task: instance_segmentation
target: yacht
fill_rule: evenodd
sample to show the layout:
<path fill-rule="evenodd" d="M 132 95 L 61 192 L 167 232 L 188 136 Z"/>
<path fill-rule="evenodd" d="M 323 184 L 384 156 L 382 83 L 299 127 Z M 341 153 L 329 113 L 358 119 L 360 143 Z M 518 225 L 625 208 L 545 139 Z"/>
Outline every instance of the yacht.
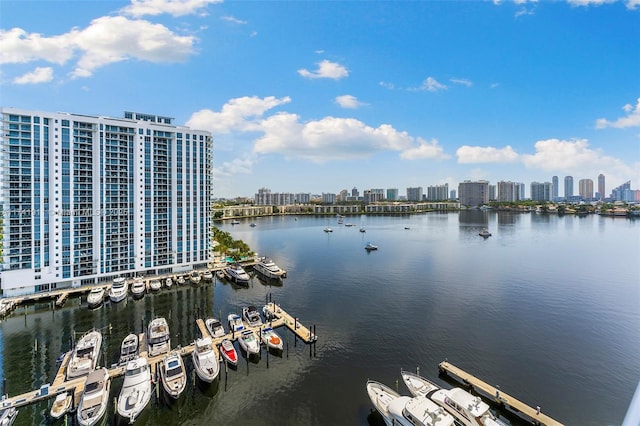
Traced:
<path fill-rule="evenodd" d="M 63 392 L 57 395 L 51 407 L 50 412 L 50 416 L 53 420 L 57 420 L 63 417 L 71 408 L 72 396 L 70 392 Z M 0 426 L 4 423 L 0 422 Z"/>
<path fill-rule="evenodd" d="M 213 280 L 213 276 L 212 272 L 208 269 L 204 271 L 202 275 L 202 279 L 207 281 L 211 281 Z"/>
<path fill-rule="evenodd" d="M 138 358 L 128 362 L 126 366 L 124 380 L 117 402 L 117 412 L 119 416 L 127 420 L 131 425 L 148 404 L 151 398 L 152 392 L 152 386 L 150 368 L 146 358 Z"/>
<path fill-rule="evenodd" d="M 109 297 L 112 302 L 116 303 L 126 299 L 128 292 L 128 287 L 125 277 L 118 277 L 113 280 L 111 288 L 109 292 Z"/>
<path fill-rule="evenodd" d="M 105 293 L 105 287 L 93 287 L 90 291 L 87 297 L 87 301 L 89 308 L 94 308 L 99 306 L 103 304 Z"/>
<path fill-rule="evenodd" d="M 232 341 L 228 339 L 223 339 L 220 345 L 220 352 L 222 356 L 226 361 L 228 363 L 234 366 L 236 366 L 238 362 L 237 352 L 236 351 Z"/>
<path fill-rule="evenodd" d="M 248 356 L 252 354 L 257 354 L 260 352 L 260 348 L 259 343 L 254 331 L 250 330 L 244 330 L 238 339 L 241 347 L 246 352 Z"/>
<path fill-rule="evenodd" d="M 86 375 L 93 371 L 96 367 L 100 352 L 102 341 L 102 335 L 100 331 L 94 330 L 82 336 L 75 346 L 67 367 L 66 376 L 67 380 L 69 380 Z"/>
<path fill-rule="evenodd" d="M 364 233 L 366 233 L 366 229 L 363 227 L 362 226 L 359 230 L 359 232 Z"/>
<path fill-rule="evenodd" d="M 240 224 L 240 223 L 239 221 L 234 219 L 234 220 L 231 221 L 232 226 L 233 225 Z"/>
<path fill-rule="evenodd" d="M 109 401 L 110 381 L 110 377 L 107 369 L 103 367 L 94 371 L 89 374 L 85 383 L 80 402 L 77 408 L 77 420 L 79 425 L 84 426 L 91 426 L 97 424 L 102 418 L 106 412 L 107 406 Z"/>
<path fill-rule="evenodd" d="M 248 284 L 250 277 L 246 272 L 240 264 L 234 263 L 225 269 L 227 275 L 230 279 L 238 284 Z"/>
<path fill-rule="evenodd" d="M 270 258 L 266 257 L 261 257 L 256 265 L 254 265 L 254 269 L 259 273 L 265 277 L 271 279 L 279 279 L 286 278 L 287 273 L 277 265 Z"/>
<path fill-rule="evenodd" d="M 201 282 L 201 276 L 199 272 L 194 270 L 195 271 L 192 271 L 190 275 L 190 279 L 192 283 L 197 285 L 198 284 Z"/>
<path fill-rule="evenodd" d="M 185 284 L 186 280 L 185 280 L 184 276 L 180 275 L 181 276 L 178 276 L 177 280 L 177 284 L 181 285 Z"/>
<path fill-rule="evenodd" d="M 148 354 L 150 357 L 166 353 L 170 351 L 170 337 L 169 328 L 166 319 L 162 317 L 153 319 L 149 324 L 147 336 L 148 350 Z"/>
<path fill-rule="evenodd" d="M 178 399 L 186 387 L 187 376 L 182 358 L 180 354 L 174 352 L 165 356 L 161 362 L 160 369 L 162 384 L 165 391 L 171 398 Z"/>
<path fill-rule="evenodd" d="M 207 383 L 213 382 L 218 375 L 220 369 L 218 359 L 218 355 L 212 344 L 212 340 L 209 338 L 196 339 L 194 349 L 192 353 L 192 359 L 197 376 L 203 381 Z"/>
<path fill-rule="evenodd" d="M 484 237 L 482 238 L 487 238 L 491 236 L 492 234 L 487 230 L 489 229 L 484 229 L 479 232 L 479 236 Z"/>
<path fill-rule="evenodd" d="M 219 320 L 215 318 L 207 318 L 205 322 L 206 327 L 212 338 L 219 338 L 225 336 L 226 333 L 223 326 Z"/>
<path fill-rule="evenodd" d="M 401 396 L 393 390 L 380 382 L 369 380 L 366 386 L 369 397 L 376 409 L 382 416 L 386 425 L 391 426 L 451 426 L 455 424 L 454 418 L 443 409 L 427 398 L 421 397 L 415 397 Z"/>
<path fill-rule="evenodd" d="M 443 389 L 423 377 L 413 373 L 401 371 L 402 378 L 410 392 L 415 397 L 424 397 L 428 398 L 449 412 L 461 425 L 468 426 L 506 426 L 506 424 L 499 419 L 491 412 L 488 404 L 482 401 L 481 397 L 473 395 L 461 388 Z"/>
<path fill-rule="evenodd" d="M 277 333 L 270 327 L 266 327 L 261 330 L 260 336 L 262 341 L 267 347 L 269 349 L 277 351 L 283 351 L 283 341 Z"/>
<path fill-rule="evenodd" d="M 229 314 L 228 317 L 229 328 L 231 332 L 241 331 L 245 329 L 244 325 L 242 321 L 241 317 L 236 314 Z"/>
<path fill-rule="evenodd" d="M 11 426 L 15 422 L 17 415 L 20 412 L 14 407 L 10 407 L 5 409 L 0 409 L 0 425 L 5 426 Z"/>
<path fill-rule="evenodd" d="M 171 278 L 169 276 L 165 281 L 165 286 L 170 289 L 173 284 L 173 282 Z"/>
<path fill-rule="evenodd" d="M 244 321 L 251 327 L 256 326 L 262 325 L 262 320 L 260 314 L 258 310 L 255 306 L 251 305 L 242 309 L 242 316 Z"/>
<path fill-rule="evenodd" d="M 131 286 L 131 290 L 133 297 L 137 299 L 143 297 L 146 291 L 146 286 L 142 278 L 140 277 L 136 277 L 133 282 Z"/>
<path fill-rule="evenodd" d="M 121 344 L 121 349 L 120 353 L 119 364 L 123 365 L 130 361 L 138 356 L 139 339 L 137 334 L 131 333 L 124 338 Z"/>
<path fill-rule="evenodd" d="M 162 287 L 162 282 L 158 279 L 154 279 L 149 282 L 149 286 L 151 290 L 152 291 L 157 292 L 158 290 L 159 292 Z"/>

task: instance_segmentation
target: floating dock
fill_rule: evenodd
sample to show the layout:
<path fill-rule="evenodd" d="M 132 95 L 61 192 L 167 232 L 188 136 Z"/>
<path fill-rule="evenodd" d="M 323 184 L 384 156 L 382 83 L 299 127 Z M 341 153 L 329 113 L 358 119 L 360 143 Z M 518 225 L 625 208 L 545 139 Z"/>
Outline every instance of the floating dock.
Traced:
<path fill-rule="evenodd" d="M 563 426 L 563 424 L 546 415 L 541 412 L 539 407 L 533 408 L 520 401 L 514 397 L 470 374 L 446 361 L 439 363 L 439 372 L 446 373 L 456 376 L 466 385 L 479 389 L 490 397 L 496 402 L 526 416 L 531 420 L 533 424 L 549 426 Z"/>

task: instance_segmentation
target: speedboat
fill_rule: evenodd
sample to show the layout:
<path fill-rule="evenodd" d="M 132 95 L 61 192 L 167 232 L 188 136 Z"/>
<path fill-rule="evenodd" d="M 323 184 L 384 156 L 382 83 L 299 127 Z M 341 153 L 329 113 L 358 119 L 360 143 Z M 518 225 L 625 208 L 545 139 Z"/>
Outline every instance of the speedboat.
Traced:
<path fill-rule="evenodd" d="M 265 277 L 271 279 L 279 279 L 286 278 L 287 273 L 277 265 L 273 262 L 273 260 L 267 257 L 261 257 L 256 265 L 254 265 L 254 269 L 259 273 Z"/>
<path fill-rule="evenodd" d="M 247 355 L 256 354 L 260 353 L 260 348 L 258 340 L 253 330 L 244 330 L 238 339 L 241 347 L 247 354 Z"/>
<path fill-rule="evenodd" d="M 110 377 L 107 369 L 103 367 L 94 371 L 89 374 L 85 383 L 84 388 L 80 402 L 77 408 L 77 419 L 79 425 L 86 426 L 91 426 L 97 424 L 106 412 L 107 406 L 109 401 L 110 381 Z"/>
<path fill-rule="evenodd" d="M 89 308 L 94 308 L 99 306 L 103 304 L 105 293 L 105 287 L 93 287 L 90 291 L 87 297 L 87 301 Z"/>
<path fill-rule="evenodd" d="M 10 407 L 5 409 L 0 409 L 0 425 L 3 426 L 10 426 L 14 423 L 16 418 L 19 411 L 14 407 Z"/>
<path fill-rule="evenodd" d="M 173 286 L 173 281 L 169 276 L 165 281 L 165 285 L 167 288 L 171 288 L 172 284 Z"/>
<path fill-rule="evenodd" d="M 268 349 L 279 351 L 283 351 L 283 342 L 279 335 L 270 327 L 266 327 L 261 330 L 260 335 L 262 342 L 266 345 Z"/>
<path fill-rule="evenodd" d="M 359 231 L 359 232 L 364 233 L 366 232 L 366 229 L 363 227 L 361 227 Z"/>
<path fill-rule="evenodd" d="M 185 284 L 186 280 L 185 280 L 184 276 L 180 275 L 177 279 L 177 284 L 181 285 Z"/>
<path fill-rule="evenodd" d="M 228 317 L 229 328 L 231 332 L 241 331 L 245 329 L 244 325 L 242 321 L 241 317 L 236 314 L 229 314 Z"/>
<path fill-rule="evenodd" d="M 378 247 L 369 242 L 369 243 L 366 244 L 365 249 L 365 250 L 370 251 L 374 251 L 378 249 Z"/>
<path fill-rule="evenodd" d="M 256 227 L 256 224 L 255 223 L 251 223 L 250 226 L 251 227 Z"/>
<path fill-rule="evenodd" d="M 226 275 L 233 281 L 239 284 L 248 284 L 250 277 L 246 272 L 241 265 L 235 263 L 228 266 L 225 270 Z"/>
<path fill-rule="evenodd" d="M 234 225 L 241 223 L 239 221 L 234 219 L 234 220 L 231 221 L 231 224 Z"/>
<path fill-rule="evenodd" d="M 57 395 L 51 407 L 50 412 L 50 416 L 54 421 L 61 418 L 71 409 L 72 396 L 70 392 L 63 392 Z M 4 424 L 1 421 L 0 424 Z"/>
<path fill-rule="evenodd" d="M 212 340 L 208 337 L 206 338 L 196 339 L 194 349 L 192 353 L 192 359 L 197 376 L 203 381 L 207 383 L 213 382 L 218 375 L 220 368 L 217 353 L 212 344 Z"/>
<path fill-rule="evenodd" d="M 198 284 L 201 282 L 201 276 L 199 272 L 194 270 L 195 271 L 192 271 L 190 275 L 190 279 L 192 283 L 197 285 Z"/>
<path fill-rule="evenodd" d="M 121 344 L 121 348 L 119 362 L 122 365 L 127 363 L 138 356 L 139 339 L 137 334 L 131 333 L 124 338 Z"/>
<path fill-rule="evenodd" d="M 480 397 L 473 395 L 461 388 L 443 389 L 425 378 L 416 374 L 404 371 L 401 371 L 402 378 L 410 392 L 415 397 L 423 397 L 428 398 L 449 412 L 461 424 L 465 426 L 506 426 L 506 424 L 500 420 L 491 412 L 488 404 L 482 401 Z"/>
<path fill-rule="evenodd" d="M 128 286 L 125 277 L 118 277 L 113 280 L 111 288 L 109 292 L 109 297 L 112 302 L 117 303 L 127 298 L 128 290 Z"/>
<path fill-rule="evenodd" d="M 231 340 L 227 339 L 223 339 L 220 345 L 220 352 L 222 356 L 226 361 L 228 363 L 232 365 L 237 365 L 238 361 L 237 353 L 233 344 Z"/>
<path fill-rule="evenodd" d="M 254 326 L 258 326 L 262 324 L 262 320 L 260 314 L 258 310 L 255 306 L 251 305 L 242 309 L 242 316 L 244 320 L 248 325 L 252 327 Z"/>
<path fill-rule="evenodd" d="M 329 233 L 333 232 L 332 228 L 330 227 L 326 227 L 325 229 L 324 227 L 324 231 L 325 233 Z"/>
<path fill-rule="evenodd" d="M 102 335 L 100 331 L 94 330 L 82 336 L 75 346 L 67 367 L 66 376 L 67 380 L 69 380 L 86 375 L 93 371 L 96 367 L 100 353 L 102 341 Z"/>
<path fill-rule="evenodd" d="M 268 305 L 264 305 L 262 311 L 264 316 L 267 321 L 270 321 L 274 319 L 278 319 L 274 311 L 275 304 L 266 304 Z"/>
<path fill-rule="evenodd" d="M 146 286 L 142 278 L 140 277 L 136 277 L 133 282 L 131 286 L 131 291 L 134 298 L 139 298 L 143 297 L 146 291 Z"/>
<path fill-rule="evenodd" d="M 443 409 L 427 398 L 421 397 L 415 397 L 401 396 L 393 390 L 380 382 L 369 380 L 367 383 L 367 391 L 371 401 L 376 409 L 382 416 L 387 426 L 453 426 L 455 421 L 454 418 Z"/>
<path fill-rule="evenodd" d="M 120 417 L 128 420 L 131 425 L 148 404 L 151 398 L 152 392 L 152 386 L 150 369 L 146 358 L 138 358 L 128 362 L 126 366 L 124 381 L 117 402 L 117 412 Z"/>
<path fill-rule="evenodd" d="M 153 319 L 149 324 L 147 333 L 148 353 L 149 357 L 154 356 L 169 352 L 170 350 L 170 339 L 169 328 L 166 319 L 162 317 Z"/>
<path fill-rule="evenodd" d="M 207 318 L 205 322 L 206 327 L 210 334 L 212 338 L 218 338 L 223 337 L 226 333 L 223 326 L 219 320 L 215 318 Z"/>
<path fill-rule="evenodd" d="M 178 399 L 186 387 L 186 383 L 187 377 L 183 361 L 181 355 L 177 353 L 170 353 L 163 358 L 160 368 L 162 384 L 165 391 L 171 398 Z"/>
<path fill-rule="evenodd" d="M 207 270 L 204 271 L 202 275 L 202 279 L 205 280 L 209 281 L 213 280 L 213 275 L 211 271 L 207 269 Z"/>
<path fill-rule="evenodd" d="M 484 237 L 482 238 L 487 238 L 491 236 L 492 234 L 487 230 L 489 229 L 484 229 L 479 232 L 479 236 Z"/>
<path fill-rule="evenodd" d="M 158 279 L 154 279 L 149 282 L 149 286 L 151 290 L 152 291 L 156 292 L 160 290 L 162 286 L 162 284 L 160 280 Z"/>

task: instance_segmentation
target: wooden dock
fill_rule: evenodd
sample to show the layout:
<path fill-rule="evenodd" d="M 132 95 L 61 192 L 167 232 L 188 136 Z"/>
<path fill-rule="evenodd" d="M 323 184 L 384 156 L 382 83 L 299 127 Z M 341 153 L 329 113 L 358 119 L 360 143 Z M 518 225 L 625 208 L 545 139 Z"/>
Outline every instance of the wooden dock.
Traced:
<path fill-rule="evenodd" d="M 533 408 L 520 401 L 514 397 L 470 374 L 446 361 L 439 363 L 439 370 L 444 373 L 448 373 L 457 377 L 465 384 L 476 388 L 482 391 L 498 403 L 526 416 L 535 424 L 549 426 L 563 426 L 561 423 L 541 412 L 539 407 Z"/>

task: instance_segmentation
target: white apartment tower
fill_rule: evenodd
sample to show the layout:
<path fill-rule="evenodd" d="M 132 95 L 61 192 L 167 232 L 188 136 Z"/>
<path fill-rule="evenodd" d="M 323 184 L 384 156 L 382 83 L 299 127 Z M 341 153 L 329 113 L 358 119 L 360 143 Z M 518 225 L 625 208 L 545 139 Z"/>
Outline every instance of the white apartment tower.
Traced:
<path fill-rule="evenodd" d="M 212 139 L 210 132 L 174 125 L 169 117 L 128 112 L 121 118 L 1 108 L 0 199 L 3 217 L 2 291 L 8 296 L 111 280 L 115 277 L 176 272 L 207 265 L 210 257 Z"/>

